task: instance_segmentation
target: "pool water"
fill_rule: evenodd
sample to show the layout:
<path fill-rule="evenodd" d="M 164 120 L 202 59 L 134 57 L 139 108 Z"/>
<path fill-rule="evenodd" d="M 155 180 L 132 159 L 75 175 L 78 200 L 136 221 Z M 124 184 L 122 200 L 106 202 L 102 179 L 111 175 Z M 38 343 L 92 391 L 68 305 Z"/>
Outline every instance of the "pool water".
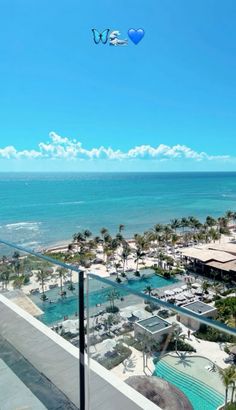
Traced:
<path fill-rule="evenodd" d="M 74 285 L 76 289 L 72 292 L 66 289 L 67 294 L 66 298 L 61 298 L 58 293 L 60 288 L 55 288 L 44 293 L 48 296 L 48 300 L 44 302 L 40 299 L 40 295 L 32 295 L 31 298 L 36 305 L 45 313 L 37 318 L 48 325 L 61 321 L 66 316 L 70 317 L 75 315 L 75 312 L 78 312 L 78 297 L 77 284 Z M 127 285 L 132 289 L 142 292 L 147 286 L 151 286 L 153 288 L 161 288 L 179 282 L 177 278 L 166 279 L 158 275 L 154 275 L 151 269 L 146 269 L 143 273 L 152 274 L 152 276 L 125 281 L 123 286 Z M 112 286 L 107 286 L 97 280 L 93 279 L 89 281 L 89 306 L 93 307 L 107 303 L 107 296 Z M 123 292 L 119 290 L 119 296 L 126 296 L 128 292 Z M 49 303 L 50 299 L 53 303 Z"/>
<path fill-rule="evenodd" d="M 188 369 L 188 372 L 178 370 L 175 365 L 171 366 L 164 358 L 156 363 L 156 368 L 154 374 L 156 376 L 161 377 L 175 386 L 184 393 L 191 403 L 194 410 L 215 410 L 224 403 L 224 395 L 222 392 L 221 382 L 217 381 L 216 373 L 214 376 L 216 379 L 214 388 L 204 381 L 198 378 L 199 374 L 199 370 L 194 364 L 194 360 L 191 366 L 194 376 L 190 375 Z M 209 363 L 209 361 L 205 360 L 196 357 L 195 360 L 201 360 L 203 364 Z M 208 380 L 211 379 L 211 384 L 213 383 L 212 378 L 213 374 L 208 372 Z M 202 372 L 206 371 L 204 366 Z"/>

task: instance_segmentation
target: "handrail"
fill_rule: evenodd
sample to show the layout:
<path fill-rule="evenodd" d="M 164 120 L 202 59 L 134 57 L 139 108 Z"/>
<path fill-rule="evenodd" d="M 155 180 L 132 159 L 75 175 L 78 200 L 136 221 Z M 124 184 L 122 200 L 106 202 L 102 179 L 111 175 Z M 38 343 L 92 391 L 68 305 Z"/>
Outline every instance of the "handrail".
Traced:
<path fill-rule="evenodd" d="M 167 309 L 174 311 L 179 314 L 195 319 L 199 322 L 215 328 L 220 331 L 222 331 L 232 335 L 236 337 L 236 329 L 231 328 L 224 324 L 212 319 L 201 317 L 195 313 L 188 310 L 182 307 L 161 300 L 155 297 L 143 293 L 138 291 L 131 288 L 127 285 L 120 284 L 109 279 L 101 277 L 96 274 L 91 273 L 87 273 L 87 276 L 107 285 L 134 295 L 146 300 L 152 303 L 157 304 Z M 53 258 L 34 251 L 31 249 L 25 248 L 19 245 L 0 239 L 0 243 L 22 252 L 30 254 L 40 259 L 45 260 L 51 263 L 62 267 L 66 269 L 76 271 L 78 274 L 82 271 L 77 266 L 71 265 L 57 260 Z"/>

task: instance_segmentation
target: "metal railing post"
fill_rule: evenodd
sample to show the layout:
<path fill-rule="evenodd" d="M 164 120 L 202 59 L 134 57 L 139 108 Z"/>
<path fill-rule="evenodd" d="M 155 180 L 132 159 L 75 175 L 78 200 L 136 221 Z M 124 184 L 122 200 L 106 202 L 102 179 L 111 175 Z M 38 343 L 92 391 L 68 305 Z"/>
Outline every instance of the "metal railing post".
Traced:
<path fill-rule="evenodd" d="M 79 290 L 78 294 L 79 298 L 79 373 L 80 381 L 79 379 L 80 391 L 80 395 L 79 399 L 80 405 L 79 409 L 81 410 L 85 410 L 85 339 L 84 316 L 84 309 L 85 305 L 84 300 L 84 272 L 80 270 L 79 275 Z"/>

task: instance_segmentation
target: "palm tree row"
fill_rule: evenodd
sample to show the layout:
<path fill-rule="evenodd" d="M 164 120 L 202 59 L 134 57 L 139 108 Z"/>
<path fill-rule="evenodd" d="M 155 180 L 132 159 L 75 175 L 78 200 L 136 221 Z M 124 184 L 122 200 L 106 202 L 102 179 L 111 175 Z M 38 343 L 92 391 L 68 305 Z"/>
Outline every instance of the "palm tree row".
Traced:
<path fill-rule="evenodd" d="M 108 229 L 104 227 L 100 230 L 100 236 L 93 236 L 89 229 L 74 234 L 72 243 L 68 247 L 68 254 L 70 259 L 71 252 L 79 254 L 79 263 L 84 266 L 88 267 L 95 258 L 99 246 L 102 250 L 103 256 L 103 261 L 107 267 L 115 260 L 115 256 L 119 249 L 120 260 L 115 262 L 114 265 L 118 276 L 118 270 L 121 266 L 124 275 L 129 255 L 133 252 L 136 264 L 136 271 L 138 272 L 140 263 L 146 254 L 151 252 L 162 261 L 166 259 L 165 250 L 170 246 L 174 254 L 176 244 L 187 245 L 192 242 L 196 243 L 220 240 L 222 234 L 230 235 L 229 225 L 232 221 L 236 222 L 236 212 L 231 211 L 227 211 L 225 215 L 216 219 L 208 215 L 203 223 L 193 216 L 172 219 L 169 224 L 157 224 L 151 229 L 141 234 L 135 234 L 133 238 L 135 245 L 135 249 L 132 249 L 128 241 L 124 238 L 123 233 L 125 226 L 121 224 L 118 228 L 116 234 L 113 238 Z M 166 264 L 172 264 L 169 259 Z"/>

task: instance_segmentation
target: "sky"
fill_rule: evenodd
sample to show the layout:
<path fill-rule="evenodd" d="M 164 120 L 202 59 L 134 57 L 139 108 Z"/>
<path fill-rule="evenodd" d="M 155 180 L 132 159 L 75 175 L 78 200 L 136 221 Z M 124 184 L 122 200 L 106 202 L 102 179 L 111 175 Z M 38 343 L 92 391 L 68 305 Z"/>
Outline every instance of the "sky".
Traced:
<path fill-rule="evenodd" d="M 120 0 L 116 3 L 106 0 L 95 2 L 80 2 L 76 0 L 1 0 L 0 27 L 0 171 L 232 171 L 236 171 L 236 0 Z M 121 31 L 121 38 L 127 38 L 127 30 L 143 28 L 145 32 L 144 39 L 136 46 L 129 40 L 127 46 L 112 47 L 108 44 L 94 44 L 91 28 L 101 31 L 107 28 Z"/>

